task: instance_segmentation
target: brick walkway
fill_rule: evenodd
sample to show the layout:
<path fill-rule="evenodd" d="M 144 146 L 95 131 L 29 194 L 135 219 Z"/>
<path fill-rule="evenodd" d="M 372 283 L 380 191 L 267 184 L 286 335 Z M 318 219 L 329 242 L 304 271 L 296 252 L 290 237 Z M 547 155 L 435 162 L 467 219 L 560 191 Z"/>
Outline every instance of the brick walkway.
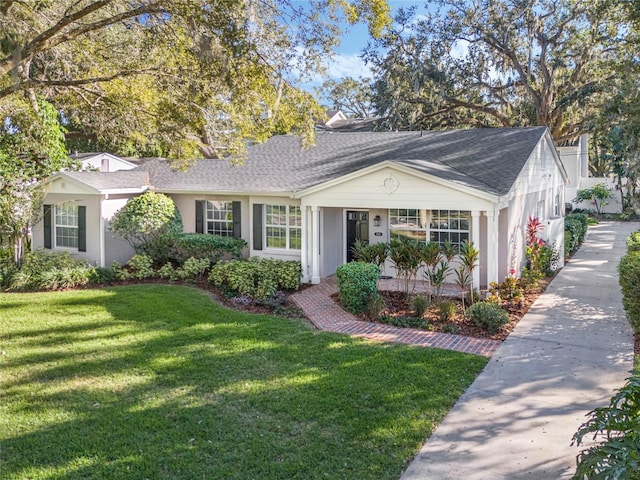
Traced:
<path fill-rule="evenodd" d="M 370 322 L 361 321 L 338 306 L 330 296 L 339 290 L 334 276 L 322 280 L 319 285 L 315 285 L 292 295 L 291 299 L 302 309 L 309 320 L 320 330 L 346 334 L 378 341 L 416 345 L 457 351 L 491 357 L 501 342 L 496 340 L 475 338 L 421 330 L 409 328 L 402 328 Z M 398 283 L 395 279 L 379 281 L 382 290 L 393 290 L 398 288 Z M 415 292 L 426 292 L 426 287 L 424 282 L 415 282 Z"/>

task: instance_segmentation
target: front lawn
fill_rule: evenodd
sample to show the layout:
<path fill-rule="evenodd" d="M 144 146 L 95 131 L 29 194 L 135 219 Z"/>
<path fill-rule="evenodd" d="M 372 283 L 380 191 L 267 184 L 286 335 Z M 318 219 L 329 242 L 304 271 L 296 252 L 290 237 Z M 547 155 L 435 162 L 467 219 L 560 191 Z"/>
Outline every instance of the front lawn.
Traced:
<path fill-rule="evenodd" d="M 56 293 L 0 294 L 0 478 L 25 479 L 283 479 L 397 479 L 411 457 L 486 363 L 485 358 L 447 351 L 406 346 L 381 344 L 313 330 L 300 321 L 240 313 L 215 305 L 204 292 L 186 287 L 163 285 L 138 285 L 97 290 L 84 290 Z"/>

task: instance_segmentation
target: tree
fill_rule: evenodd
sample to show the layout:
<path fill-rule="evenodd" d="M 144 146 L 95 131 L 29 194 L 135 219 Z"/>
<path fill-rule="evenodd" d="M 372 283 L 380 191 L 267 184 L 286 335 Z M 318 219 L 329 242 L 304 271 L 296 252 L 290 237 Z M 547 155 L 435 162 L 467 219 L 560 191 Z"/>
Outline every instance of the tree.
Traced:
<path fill-rule="evenodd" d="M 366 59 L 372 63 L 375 73 L 375 96 L 379 114 L 387 116 L 391 128 L 444 128 L 452 126 L 512 126 L 547 125 L 557 142 L 568 141 L 587 131 L 589 115 L 599 106 L 603 94 L 619 74 L 615 67 L 624 52 L 624 36 L 627 29 L 620 2 L 557 0 L 443 0 L 428 2 L 436 13 L 414 20 L 411 10 L 401 11 L 396 20 L 397 26 L 367 50 Z M 377 53 L 381 47 L 385 54 Z"/>
<path fill-rule="evenodd" d="M 590 201 L 594 204 L 597 214 L 602 214 L 602 208 L 606 205 L 606 201 L 612 197 L 611 191 L 603 183 L 599 183 L 590 188 L 578 190 L 574 202 Z"/>
<path fill-rule="evenodd" d="M 0 125 L 0 240 L 12 248 L 15 263 L 19 266 L 30 225 L 36 222 L 41 211 L 41 201 L 43 197 L 42 186 L 39 182 L 55 172 L 73 166 L 73 162 L 66 154 L 64 146 L 64 132 L 57 120 L 58 113 L 52 105 L 40 99 L 35 100 L 35 110 L 30 102 L 16 97 L 9 105 L 0 103 L 0 118 L 4 118 L 4 122 Z"/>
<path fill-rule="evenodd" d="M 350 77 L 345 77 L 339 81 L 331 80 L 325 81 L 321 86 L 317 94 L 327 99 L 333 109 L 340 110 L 348 116 L 356 118 L 368 118 L 374 116 L 375 111 L 372 102 L 372 91 L 370 79 L 360 78 L 357 80 Z"/>
<path fill-rule="evenodd" d="M 163 251 L 167 245 L 167 238 L 181 233 L 183 227 L 180 214 L 172 199 L 165 195 L 149 191 L 132 199 L 114 215 L 110 223 L 112 230 L 131 245 L 137 253 L 146 253 L 152 256 L 157 263 L 162 264 L 167 260 L 167 252 Z"/>
<path fill-rule="evenodd" d="M 70 145 L 107 145 L 112 152 L 123 154 L 160 154 L 177 158 L 212 156 L 241 151 L 247 140 L 260 141 L 275 133 L 293 130 L 312 135 L 314 116 L 321 112 L 311 96 L 294 87 L 289 79 L 302 71 L 309 74 L 319 68 L 321 58 L 329 54 L 337 39 L 335 23 L 340 16 L 349 22 L 366 21 L 372 34 L 378 34 L 387 23 L 389 9 L 385 0 L 321 0 L 308 5 L 286 0 L 186 0 L 181 2 L 166 0 L 59 0 L 54 2 L 8 1 L 0 3 L 0 101 L 24 95 L 33 100 L 38 93 L 53 103 L 70 129 Z"/>

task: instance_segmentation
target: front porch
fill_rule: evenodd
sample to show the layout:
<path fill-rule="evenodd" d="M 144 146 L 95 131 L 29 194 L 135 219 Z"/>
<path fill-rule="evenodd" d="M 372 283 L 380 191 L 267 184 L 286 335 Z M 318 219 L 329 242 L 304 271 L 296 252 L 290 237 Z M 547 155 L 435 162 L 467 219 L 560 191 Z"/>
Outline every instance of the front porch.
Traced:
<path fill-rule="evenodd" d="M 473 272 L 473 285 L 484 287 L 506 276 L 508 269 L 508 251 L 505 231 L 501 242 L 499 236 L 507 220 L 506 208 L 501 211 L 496 207 L 485 210 L 465 210 L 461 208 L 455 210 L 418 208 L 410 209 L 371 207 L 343 207 L 308 205 L 301 206 L 302 218 L 302 237 L 301 258 L 303 283 L 319 284 L 321 280 L 334 274 L 338 266 L 351 260 L 350 250 L 356 239 L 371 244 L 389 241 L 399 233 L 426 242 L 446 238 L 458 244 L 465 240 L 473 243 L 480 251 L 479 266 Z M 450 212 L 465 219 L 443 222 L 444 227 L 434 229 L 433 212 Z M 392 262 L 388 259 L 384 266 L 384 275 L 395 276 L 395 270 Z M 456 225 L 450 233 L 446 230 L 452 223 Z M 402 212 L 403 216 L 399 220 L 397 212 Z M 412 216 L 414 223 L 405 219 Z"/>

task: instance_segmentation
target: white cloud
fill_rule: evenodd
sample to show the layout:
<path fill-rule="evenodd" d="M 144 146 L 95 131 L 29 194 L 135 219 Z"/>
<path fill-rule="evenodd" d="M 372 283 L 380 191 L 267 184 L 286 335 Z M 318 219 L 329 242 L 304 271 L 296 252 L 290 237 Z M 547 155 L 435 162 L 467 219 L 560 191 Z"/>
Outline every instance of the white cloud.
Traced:
<path fill-rule="evenodd" d="M 350 54 L 335 54 L 333 58 L 326 62 L 326 72 L 325 77 L 333 79 L 340 79 L 349 76 L 353 78 L 366 77 L 372 77 L 372 71 L 356 53 Z"/>

